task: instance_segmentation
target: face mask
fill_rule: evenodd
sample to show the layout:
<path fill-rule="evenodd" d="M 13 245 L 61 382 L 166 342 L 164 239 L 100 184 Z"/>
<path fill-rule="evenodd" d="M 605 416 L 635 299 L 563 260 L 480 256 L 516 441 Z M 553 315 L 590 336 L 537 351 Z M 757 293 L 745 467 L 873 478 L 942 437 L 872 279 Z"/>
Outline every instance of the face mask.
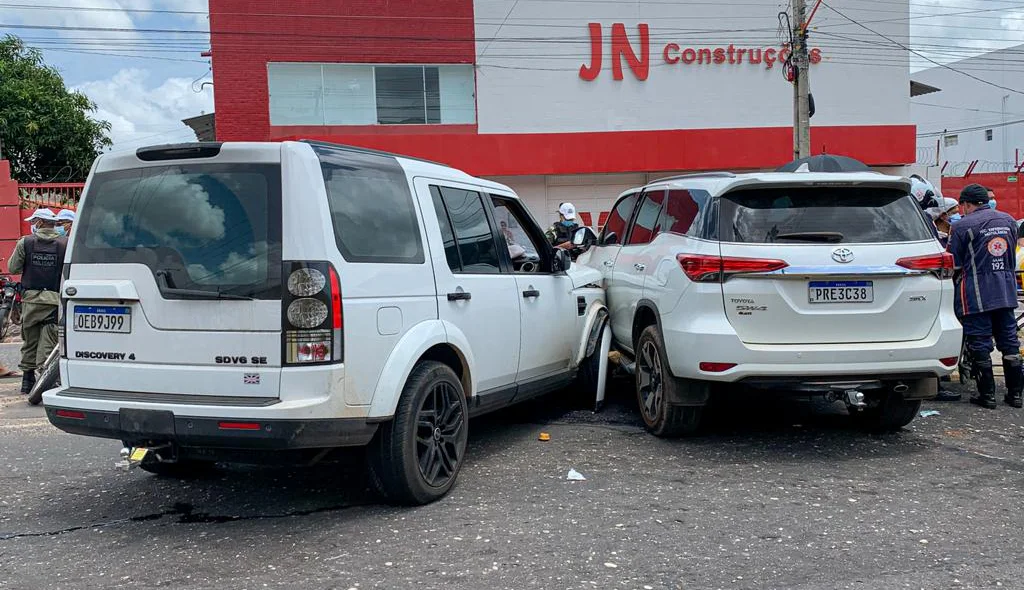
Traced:
<path fill-rule="evenodd" d="M 988 207 L 991 209 L 995 210 L 997 205 L 996 200 L 993 199 L 988 202 Z"/>
<path fill-rule="evenodd" d="M 957 222 L 961 220 L 962 219 L 962 215 L 958 213 L 955 213 L 949 216 L 949 223 L 952 224 Z"/>
<path fill-rule="evenodd" d="M 31 232 L 34 236 L 37 232 L 37 226 L 33 225 L 31 227 Z"/>
<path fill-rule="evenodd" d="M 563 220 L 562 223 L 563 225 L 568 227 L 574 225 L 575 223 L 574 221 L 568 220 Z"/>
<path fill-rule="evenodd" d="M 59 225 L 55 227 L 57 234 L 61 236 L 65 236 L 66 234 L 66 230 L 64 226 Z"/>

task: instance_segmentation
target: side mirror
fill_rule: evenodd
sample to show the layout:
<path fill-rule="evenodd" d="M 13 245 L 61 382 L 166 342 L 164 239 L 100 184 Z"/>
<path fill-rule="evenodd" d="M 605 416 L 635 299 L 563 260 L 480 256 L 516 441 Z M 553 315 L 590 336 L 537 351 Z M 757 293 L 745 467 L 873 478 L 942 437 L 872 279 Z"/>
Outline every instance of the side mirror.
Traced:
<path fill-rule="evenodd" d="M 613 245 L 618 244 L 618 238 L 616 232 L 609 232 L 604 235 L 601 245 Z"/>
<path fill-rule="evenodd" d="M 589 247 L 593 245 L 597 242 L 597 238 L 593 231 L 588 227 L 582 227 L 576 231 L 573 237 L 572 243 L 578 247 Z"/>
<path fill-rule="evenodd" d="M 570 270 L 569 269 L 572 263 L 569 253 L 563 249 L 554 249 L 554 270 L 557 272 Z"/>

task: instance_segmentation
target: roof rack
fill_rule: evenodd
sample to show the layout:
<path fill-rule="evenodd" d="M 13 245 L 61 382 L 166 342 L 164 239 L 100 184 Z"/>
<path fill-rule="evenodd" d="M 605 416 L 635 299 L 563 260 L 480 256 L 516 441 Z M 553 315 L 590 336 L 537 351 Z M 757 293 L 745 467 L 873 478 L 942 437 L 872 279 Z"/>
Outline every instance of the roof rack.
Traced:
<path fill-rule="evenodd" d="M 451 168 L 454 168 L 448 164 L 416 157 L 363 147 L 329 142 L 317 140 L 301 139 L 298 142 L 355 152 L 395 157 L 415 161 Z"/>
<path fill-rule="evenodd" d="M 737 175 L 731 172 L 719 171 L 721 172 L 712 172 L 692 173 L 656 179 L 651 182 L 652 184 L 658 182 L 671 181 L 692 178 L 735 178 Z"/>

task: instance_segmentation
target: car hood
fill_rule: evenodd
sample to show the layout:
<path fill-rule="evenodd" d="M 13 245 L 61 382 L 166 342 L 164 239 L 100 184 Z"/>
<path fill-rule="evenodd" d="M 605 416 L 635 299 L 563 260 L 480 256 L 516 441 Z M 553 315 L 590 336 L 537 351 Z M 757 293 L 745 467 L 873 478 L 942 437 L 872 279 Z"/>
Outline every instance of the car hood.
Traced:
<path fill-rule="evenodd" d="M 573 288 L 578 288 L 593 284 L 599 286 L 602 282 L 602 274 L 597 270 L 585 265 L 577 264 L 573 264 L 567 272 L 573 283 Z"/>

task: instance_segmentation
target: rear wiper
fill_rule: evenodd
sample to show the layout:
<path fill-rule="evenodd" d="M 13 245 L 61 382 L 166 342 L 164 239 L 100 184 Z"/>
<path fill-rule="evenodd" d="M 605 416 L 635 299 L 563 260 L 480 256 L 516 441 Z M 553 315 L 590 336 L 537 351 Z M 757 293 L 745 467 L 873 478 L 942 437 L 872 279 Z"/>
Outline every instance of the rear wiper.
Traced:
<path fill-rule="evenodd" d="M 188 289 L 177 288 L 173 286 L 173 282 L 169 270 L 160 269 L 155 272 L 160 292 L 165 295 L 174 295 L 186 299 L 207 300 L 211 299 L 230 300 L 241 300 L 252 301 L 252 297 L 238 295 L 215 291 Z"/>
<path fill-rule="evenodd" d="M 250 301 L 255 300 L 251 297 L 227 293 L 219 291 L 186 289 L 165 287 L 161 287 L 160 290 L 163 295 L 174 295 L 184 299 L 189 299 L 204 300 L 208 299 L 231 300 L 239 300 Z"/>
<path fill-rule="evenodd" d="M 832 243 L 840 243 L 844 238 L 844 234 L 836 232 L 795 232 L 793 233 L 784 233 L 774 236 L 774 240 L 789 240 L 813 242 Z"/>

